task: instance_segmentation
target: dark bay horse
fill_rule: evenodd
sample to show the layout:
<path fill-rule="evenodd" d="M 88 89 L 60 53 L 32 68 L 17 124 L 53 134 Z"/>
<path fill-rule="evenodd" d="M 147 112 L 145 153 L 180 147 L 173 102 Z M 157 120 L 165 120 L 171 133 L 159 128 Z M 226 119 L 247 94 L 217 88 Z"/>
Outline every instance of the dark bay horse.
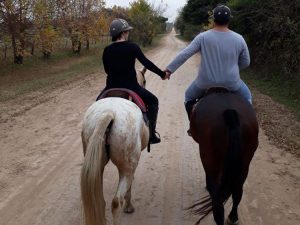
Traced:
<path fill-rule="evenodd" d="M 233 202 L 232 209 L 227 220 L 227 224 L 238 224 L 238 214 L 237 210 L 243 194 L 243 185 L 247 177 L 250 163 L 258 146 L 258 124 L 255 113 L 251 105 L 241 97 L 235 94 L 222 90 L 223 91 L 209 93 L 195 105 L 193 112 L 191 114 L 190 128 L 193 139 L 199 144 L 201 160 L 206 174 L 206 185 L 209 195 L 190 207 L 193 213 L 201 216 L 196 224 L 200 224 L 200 221 L 212 211 L 216 225 L 224 225 L 224 205 L 231 195 Z"/>

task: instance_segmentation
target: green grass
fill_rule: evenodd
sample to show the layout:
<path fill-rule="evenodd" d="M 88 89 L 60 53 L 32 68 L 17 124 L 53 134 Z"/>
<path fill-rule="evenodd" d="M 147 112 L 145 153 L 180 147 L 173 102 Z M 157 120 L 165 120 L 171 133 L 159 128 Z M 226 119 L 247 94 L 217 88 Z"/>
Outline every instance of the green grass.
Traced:
<path fill-rule="evenodd" d="M 88 51 L 84 51 L 79 55 L 75 55 L 69 52 L 63 52 L 53 55 L 53 57 L 47 60 L 45 60 L 40 57 L 25 58 L 24 65 L 15 65 L 10 63 L 2 67 L 0 75 L 0 101 L 5 101 L 30 92 L 53 87 L 62 84 L 67 81 L 93 73 L 97 72 L 101 66 L 101 57 L 103 49 L 103 46 L 98 46 Z"/>
<path fill-rule="evenodd" d="M 242 78 L 251 86 L 255 88 L 262 93 L 267 95 L 271 97 L 276 101 L 284 105 L 292 111 L 297 117 L 300 122 L 300 80 L 297 76 L 293 76 L 287 77 L 281 74 L 266 72 L 257 71 L 252 69 L 249 69 L 241 73 Z"/>
<path fill-rule="evenodd" d="M 165 35 L 166 34 L 159 34 L 155 36 L 152 41 L 152 44 L 148 46 L 144 47 L 141 45 L 140 44 L 140 48 L 141 48 L 143 52 L 146 52 L 152 49 L 153 49 L 159 45 L 160 41 Z"/>
<path fill-rule="evenodd" d="M 45 66 L 53 64 L 62 62 L 63 60 L 70 59 L 70 60 L 75 59 L 81 57 L 85 57 L 94 55 L 96 50 L 103 48 L 104 44 L 99 44 L 94 46 L 88 51 L 84 49 L 82 49 L 81 53 L 78 55 L 73 53 L 72 51 L 64 49 L 53 53 L 49 59 L 44 59 L 41 54 L 32 56 L 25 56 L 24 59 L 24 63 L 21 65 L 15 64 L 10 61 L 6 61 L 0 62 L 1 70 L 0 77 L 3 76 L 13 73 L 17 73 L 17 72 L 35 68 L 41 68 Z"/>
<path fill-rule="evenodd" d="M 190 42 L 190 40 L 189 40 L 185 37 L 179 34 L 177 34 L 176 37 L 177 38 L 182 41 L 186 42 Z"/>

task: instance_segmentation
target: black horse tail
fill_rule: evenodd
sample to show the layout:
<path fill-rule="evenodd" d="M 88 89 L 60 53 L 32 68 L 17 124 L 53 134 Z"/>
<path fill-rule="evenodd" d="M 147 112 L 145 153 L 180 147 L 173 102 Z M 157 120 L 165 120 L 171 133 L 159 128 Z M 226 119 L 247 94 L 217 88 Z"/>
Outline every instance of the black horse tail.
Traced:
<path fill-rule="evenodd" d="M 242 170 L 242 150 L 241 143 L 242 139 L 241 134 L 241 129 L 240 125 L 239 116 L 236 110 L 229 109 L 224 111 L 223 116 L 225 124 L 228 129 L 229 143 L 226 155 L 225 156 L 223 171 L 220 188 L 220 192 L 218 197 L 222 199 L 224 204 L 228 199 L 232 193 L 233 189 Z"/>
<path fill-rule="evenodd" d="M 229 142 L 228 148 L 224 158 L 224 164 L 220 184 L 216 188 L 211 194 L 215 196 L 209 195 L 203 198 L 196 202 L 191 206 L 186 209 L 191 211 L 189 212 L 194 215 L 201 215 L 201 217 L 196 223 L 196 225 L 200 223 L 209 213 L 213 211 L 213 205 L 212 198 L 217 199 L 224 205 L 232 193 L 234 185 L 239 177 L 239 173 L 242 169 L 241 148 L 241 132 L 239 116 L 236 110 L 228 109 L 223 112 L 223 118 L 226 126 L 228 130 L 228 134 Z"/>

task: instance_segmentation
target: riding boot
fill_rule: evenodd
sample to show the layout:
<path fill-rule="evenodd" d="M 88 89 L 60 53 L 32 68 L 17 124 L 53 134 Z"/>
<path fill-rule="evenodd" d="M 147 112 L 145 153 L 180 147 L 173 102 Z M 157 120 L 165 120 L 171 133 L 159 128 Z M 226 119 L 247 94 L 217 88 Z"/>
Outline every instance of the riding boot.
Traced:
<path fill-rule="evenodd" d="M 156 124 L 158 112 L 158 105 L 154 104 L 148 106 L 148 114 L 149 122 L 150 138 L 149 140 L 150 144 L 154 144 L 162 142 L 159 135 L 157 131 L 156 133 Z"/>
<path fill-rule="evenodd" d="M 189 102 L 185 102 L 185 107 L 188 117 L 188 118 L 190 122 L 192 110 L 195 103 L 195 101 L 187 101 Z M 190 127 L 187 131 L 187 133 L 190 137 L 191 136 L 191 132 Z"/>
<path fill-rule="evenodd" d="M 159 134 L 156 130 L 156 121 L 153 121 L 149 120 L 149 126 L 150 134 L 150 138 L 149 140 L 150 144 L 156 144 L 161 142 L 161 140 Z"/>
<path fill-rule="evenodd" d="M 194 101 L 189 101 L 185 103 L 185 107 L 187 114 L 189 121 L 191 117 L 191 114 L 193 107 L 195 103 Z"/>

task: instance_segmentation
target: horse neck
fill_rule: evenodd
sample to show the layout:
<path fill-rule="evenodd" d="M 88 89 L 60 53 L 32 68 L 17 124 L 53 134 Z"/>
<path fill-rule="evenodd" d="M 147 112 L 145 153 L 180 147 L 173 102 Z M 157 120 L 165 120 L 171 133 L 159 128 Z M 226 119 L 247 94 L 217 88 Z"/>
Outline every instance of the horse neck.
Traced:
<path fill-rule="evenodd" d="M 137 74 L 137 80 L 140 86 L 145 88 L 146 81 L 145 79 L 145 75 L 144 75 L 146 70 L 145 66 L 141 71 L 139 70 Z"/>

